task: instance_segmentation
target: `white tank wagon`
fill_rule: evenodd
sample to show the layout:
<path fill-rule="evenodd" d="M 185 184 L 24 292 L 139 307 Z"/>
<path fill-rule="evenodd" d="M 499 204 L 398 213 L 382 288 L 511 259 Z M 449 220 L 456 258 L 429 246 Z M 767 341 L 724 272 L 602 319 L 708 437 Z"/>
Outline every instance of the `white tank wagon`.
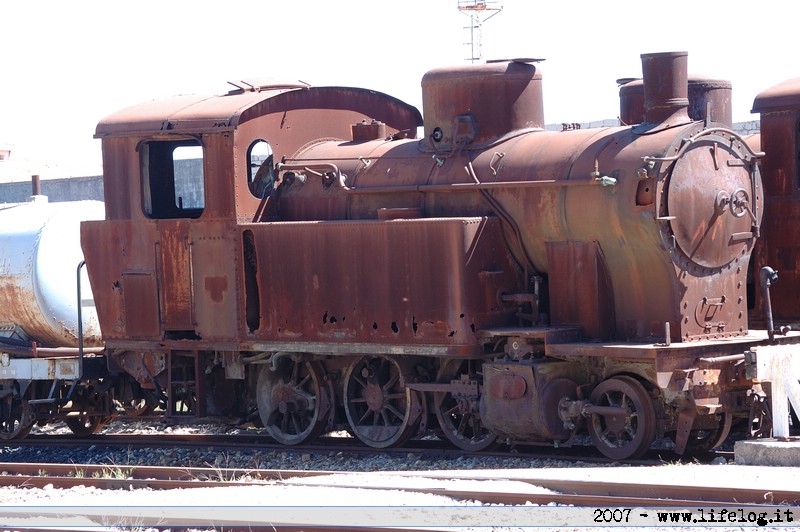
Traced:
<path fill-rule="evenodd" d="M 99 325 L 86 269 L 82 267 L 83 255 L 80 244 L 80 225 L 82 221 L 103 219 L 105 215 L 104 203 L 98 201 L 48 202 L 46 197 L 37 195 L 28 203 L 0 205 L 0 439 L 24 438 L 35 422 L 41 425 L 62 419 L 76 433 L 83 434 L 97 431 L 115 413 L 113 382 L 108 376 Z"/>
<path fill-rule="evenodd" d="M 78 347 L 78 304 L 82 304 L 83 346 L 98 346 L 102 344 L 99 326 L 89 283 L 84 269 L 82 275 L 80 302 L 77 293 L 77 266 L 84 260 L 80 244 L 80 221 L 104 219 L 104 204 L 98 201 L 58 202 L 51 203 L 38 197 L 36 201 L 0 208 L 0 327 L 0 337 L 14 336 L 22 340 L 31 341 L 42 347 Z"/>

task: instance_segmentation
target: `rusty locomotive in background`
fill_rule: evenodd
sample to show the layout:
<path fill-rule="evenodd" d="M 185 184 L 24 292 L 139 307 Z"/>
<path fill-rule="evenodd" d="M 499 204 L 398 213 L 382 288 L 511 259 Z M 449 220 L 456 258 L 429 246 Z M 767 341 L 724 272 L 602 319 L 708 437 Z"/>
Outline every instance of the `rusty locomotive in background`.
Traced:
<path fill-rule="evenodd" d="M 768 384 L 760 379 L 753 360 L 759 346 L 798 344 L 789 326 L 798 316 L 798 177 L 797 158 L 800 85 L 791 82 L 760 94 L 753 109 L 761 113 L 762 135 L 744 139 L 731 130 L 730 83 L 688 77 L 686 53 L 643 54 L 643 78 L 621 86 L 621 127 L 555 132 L 544 130 L 541 71 L 536 60 L 514 60 L 430 71 L 422 78 L 424 125 L 419 110 L 384 94 L 355 88 L 243 83 L 223 97 L 182 97 L 134 106 L 102 120 L 95 131 L 103 146 L 106 219 L 83 222 L 81 241 L 104 346 L 77 360 L 105 360 L 106 371 L 23 386 L 8 372 L 0 374 L 3 437 L 21 437 L 32 423 L 68 418 L 74 431 L 93 432 L 118 411 L 188 418 L 244 418 L 256 412 L 271 436 L 287 445 L 309 442 L 322 433 L 344 428 L 373 448 L 395 446 L 438 425 L 438 433 L 465 450 L 481 450 L 496 442 L 568 445 L 575 436 L 588 433 L 599 450 L 614 460 L 638 456 L 659 436 L 672 436 L 677 452 L 716 447 L 739 422 L 753 435 L 769 434 Z M 783 289 L 769 293 L 775 274 L 780 269 Z"/>

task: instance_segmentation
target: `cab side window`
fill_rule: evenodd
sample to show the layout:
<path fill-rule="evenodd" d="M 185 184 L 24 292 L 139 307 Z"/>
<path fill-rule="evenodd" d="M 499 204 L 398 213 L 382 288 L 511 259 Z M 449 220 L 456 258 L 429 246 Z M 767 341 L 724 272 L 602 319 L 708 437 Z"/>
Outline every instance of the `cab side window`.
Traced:
<path fill-rule="evenodd" d="M 270 195 L 274 187 L 274 168 L 273 151 L 269 143 L 265 140 L 261 139 L 256 139 L 249 147 L 247 153 L 248 183 L 251 193 L 258 198 L 262 199 Z"/>
<path fill-rule="evenodd" d="M 203 151 L 201 143 L 194 139 L 171 141 L 148 141 L 141 146 L 141 164 L 142 170 L 144 211 L 147 216 L 154 219 L 185 218 L 197 218 L 201 216 L 205 205 L 203 162 Z"/>

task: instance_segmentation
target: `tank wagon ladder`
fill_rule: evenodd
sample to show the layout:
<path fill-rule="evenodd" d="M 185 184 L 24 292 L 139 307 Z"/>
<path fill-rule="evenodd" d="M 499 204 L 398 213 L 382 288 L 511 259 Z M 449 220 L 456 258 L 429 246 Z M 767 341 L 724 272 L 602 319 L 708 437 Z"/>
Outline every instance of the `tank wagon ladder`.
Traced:
<path fill-rule="evenodd" d="M 47 398 L 29 400 L 28 404 L 32 405 L 45 404 L 58 404 L 62 405 L 71 401 L 76 388 L 83 378 L 84 360 L 83 324 L 82 315 L 81 292 L 81 270 L 85 265 L 85 261 L 81 261 L 77 267 L 77 306 L 78 350 L 76 370 L 72 375 L 71 384 L 65 396 L 60 398 L 56 396 L 56 391 L 58 390 L 60 381 L 65 380 L 65 374 L 60 378 L 54 378 Z M 34 351 L 36 351 L 36 343 L 34 342 Z"/>

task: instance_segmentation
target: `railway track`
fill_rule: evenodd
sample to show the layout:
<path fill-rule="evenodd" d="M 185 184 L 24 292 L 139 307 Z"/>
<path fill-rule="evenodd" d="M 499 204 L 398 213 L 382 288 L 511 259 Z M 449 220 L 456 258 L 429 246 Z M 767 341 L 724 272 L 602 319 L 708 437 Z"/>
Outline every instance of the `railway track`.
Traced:
<path fill-rule="evenodd" d="M 358 473 L 317 471 L 131 466 L 103 466 L 87 464 L 45 464 L 21 463 L 0 466 L 0 485 L 39 488 L 93 488 L 124 502 L 115 507 L 93 490 L 90 498 L 80 498 L 80 506 L 65 506 L 63 498 L 20 507 L 6 503 L 0 510 L 0 524 L 26 531 L 24 519 L 34 514 L 40 531 L 43 519 L 81 519 L 88 523 L 162 524 L 175 527 L 175 523 L 196 528 L 224 521 L 226 528 L 280 523 L 281 530 L 303 530 L 349 526 L 363 531 L 395 529 L 398 521 L 408 530 L 448 530 L 451 517 L 460 523 L 458 530 L 470 530 L 467 526 L 485 522 L 520 523 L 531 513 L 569 506 L 563 511 L 601 511 L 613 516 L 636 510 L 639 516 L 653 515 L 660 509 L 690 508 L 707 513 L 740 511 L 743 516 L 767 515 L 776 506 L 797 506 L 800 502 L 800 489 L 766 489 L 762 487 L 693 485 L 689 483 L 666 483 L 660 479 L 634 483 L 623 480 L 548 478 L 536 470 L 480 471 L 397 471 Z M 437 496 L 436 505 L 402 502 L 409 494 Z M 139 493 L 157 497 L 158 505 L 137 503 Z M 157 493 L 181 493 L 178 504 L 175 498 L 161 497 Z M 208 491 L 214 493 L 211 504 L 198 495 Z M 288 490 L 295 494 L 294 502 L 287 503 L 283 493 Z M 372 505 L 363 493 L 372 493 L 370 500 L 391 501 Z M 321 500 L 319 494 L 340 493 Z"/>
<path fill-rule="evenodd" d="M 800 505 L 800 490 L 768 490 L 738 486 L 717 487 L 654 483 L 623 483 L 544 478 L 536 475 L 535 470 L 528 470 L 526 474 L 503 473 L 495 472 L 496 478 L 470 472 L 436 471 L 347 472 L 218 468 L 138 466 L 117 466 L 86 464 L 49 464 L 20 463 L 0 465 L 0 485 L 39 488 L 49 485 L 58 488 L 71 488 L 77 486 L 90 486 L 100 489 L 175 489 L 286 484 L 295 486 L 342 487 L 376 490 L 401 490 L 442 495 L 453 498 L 471 500 L 487 504 L 519 505 L 529 503 L 544 505 L 555 504 L 586 506 L 712 506 L 781 504 L 795 506 Z"/>
<path fill-rule="evenodd" d="M 412 440 L 406 448 L 374 450 L 349 437 L 324 437 L 314 445 L 286 447 L 255 431 L 238 434 L 184 434 L 163 431 L 155 433 L 103 433 L 84 438 L 69 434 L 33 434 L 24 440 L 6 442 L 5 462 L 0 464 L 0 489 L 27 488 L 33 493 L 66 493 L 90 489 L 70 511 L 75 519 L 97 524 L 110 522 L 108 498 L 125 501 L 114 516 L 115 523 L 133 524 L 154 523 L 170 511 L 171 527 L 200 528 L 212 507 L 229 528 L 281 523 L 281 528 L 301 522 L 295 530 L 350 526 L 344 507 L 359 513 L 358 530 L 387 530 L 395 527 L 378 526 L 389 521 L 411 530 L 422 520 L 425 530 L 437 530 L 443 515 L 423 513 L 433 506 L 458 507 L 447 515 L 460 522 L 486 523 L 486 517 L 476 514 L 479 510 L 497 512 L 499 508 L 517 508 L 517 512 L 495 518 L 499 521 L 520 524 L 522 512 L 555 507 L 614 509 L 625 507 L 721 507 L 729 505 L 760 509 L 765 504 L 798 504 L 800 495 L 789 489 L 695 487 L 661 482 L 632 482 L 544 478 L 541 474 L 552 469 L 536 469 L 524 464 L 558 464 L 566 472 L 605 470 L 616 472 L 649 470 L 645 467 L 587 467 L 576 462 L 609 463 L 593 449 L 579 446 L 557 449 L 546 447 L 500 447 L 490 452 L 464 453 L 437 439 Z M 96 449 L 86 461 L 95 463 L 52 463 L 52 456 L 66 457 L 65 450 Z M 20 510 L 5 501 L 0 513 L 0 528 L 27 529 L 12 513 Z M 652 456 L 625 465 L 653 466 L 652 471 L 668 469 L 665 451 L 654 451 Z M 146 455 L 158 455 L 175 452 L 175 463 L 188 464 L 179 468 L 137 464 L 166 463 L 139 460 Z M 21 455 L 50 457 L 36 463 L 8 462 L 11 447 L 28 448 Z M 44 501 L 39 516 L 64 512 L 65 498 Z M 221 463 L 230 467 L 188 467 L 192 464 L 206 464 L 228 454 L 245 458 Z M 372 499 L 382 501 L 382 521 L 368 521 Z M 436 497 L 435 502 L 398 503 L 398 497 Z M 323 505 L 325 512 L 290 510 L 284 507 Z M 401 505 L 412 505 L 419 514 L 395 515 Z M 112 456 L 127 455 L 130 461 L 97 465 Z M 248 505 L 244 516 L 225 505 L 232 503 Z M 197 494 L 208 491 L 220 494 L 203 503 Z M 282 489 L 296 494 L 293 502 L 283 502 Z M 267 456 L 293 455 L 290 460 L 266 460 Z M 379 472 L 372 466 L 360 469 L 362 462 L 378 461 Z M 266 463 L 280 463 L 280 469 L 261 467 L 262 457 Z M 156 503 L 138 502 L 157 493 Z M 198 451 L 204 460 L 187 460 Z M 389 471 L 410 466 L 418 471 Z M 85 507 L 86 501 L 97 501 L 98 506 Z M 345 472 L 332 472 L 329 468 L 346 468 Z M 203 505 L 183 508 L 187 502 Z M 117 448 L 123 451 L 107 452 L 105 448 Z M 87 455 L 70 453 L 70 459 Z M 339 502 L 328 494 L 338 492 Z M 130 452 L 132 447 L 141 448 L 143 452 Z M 495 461 L 494 456 L 513 459 Z M 63 449 L 48 455 L 56 447 Z"/>
<path fill-rule="evenodd" d="M 576 445 L 569 447 L 554 448 L 549 446 L 519 445 L 498 445 L 491 450 L 471 452 L 453 448 L 448 442 L 436 439 L 416 439 L 399 448 L 374 449 L 363 445 L 356 438 L 334 436 L 320 437 L 312 444 L 287 447 L 277 442 L 265 434 L 117 434 L 109 433 L 81 437 L 69 434 L 58 435 L 50 434 L 30 435 L 23 440 L 13 441 L 13 447 L 58 447 L 69 448 L 93 446 L 115 448 L 213 448 L 219 452 L 231 452 L 239 450 L 257 450 L 265 452 L 323 453 L 345 453 L 351 455 L 366 455 L 383 454 L 389 456 L 415 455 L 429 459 L 443 459 L 454 460 L 461 456 L 478 456 L 523 459 L 553 459 L 604 464 L 610 461 L 591 445 Z M 705 452 L 680 456 L 668 449 L 651 449 L 641 459 L 616 461 L 628 465 L 652 465 L 664 463 L 692 462 L 709 463 L 718 458 L 732 461 L 734 453 L 722 450 Z"/>

